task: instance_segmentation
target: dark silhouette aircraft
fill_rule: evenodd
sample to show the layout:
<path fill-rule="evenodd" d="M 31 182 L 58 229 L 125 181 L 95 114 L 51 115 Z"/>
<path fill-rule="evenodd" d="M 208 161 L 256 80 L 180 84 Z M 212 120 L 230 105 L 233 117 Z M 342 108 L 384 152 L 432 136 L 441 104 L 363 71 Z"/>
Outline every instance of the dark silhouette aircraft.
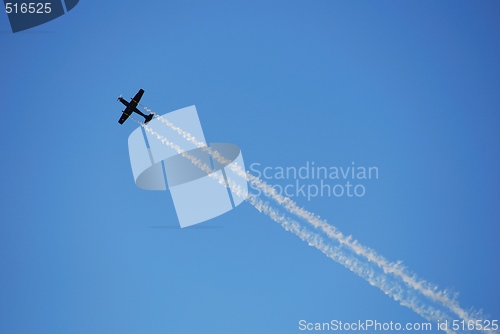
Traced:
<path fill-rule="evenodd" d="M 143 123 L 147 124 L 150 120 L 151 121 L 154 115 L 151 113 L 148 115 L 146 115 L 140 111 L 137 107 L 138 104 L 144 93 L 144 89 L 140 89 L 133 99 L 129 102 L 124 99 L 123 99 L 121 95 L 118 97 L 118 101 L 119 101 L 126 106 L 125 111 L 124 109 L 122 115 L 120 118 L 118 122 L 122 125 L 128 117 L 134 112 L 135 112 L 144 117 L 145 118 L 145 122 Z"/>

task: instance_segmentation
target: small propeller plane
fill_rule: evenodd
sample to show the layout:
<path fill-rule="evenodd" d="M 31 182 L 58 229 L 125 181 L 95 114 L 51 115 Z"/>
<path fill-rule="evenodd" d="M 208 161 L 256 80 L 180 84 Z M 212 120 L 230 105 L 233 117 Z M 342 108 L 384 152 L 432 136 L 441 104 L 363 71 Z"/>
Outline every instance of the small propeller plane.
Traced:
<path fill-rule="evenodd" d="M 154 115 L 151 113 L 148 115 L 146 115 L 140 111 L 137 107 L 138 104 L 144 93 L 144 89 L 140 89 L 133 99 L 129 102 L 124 99 L 123 99 L 121 95 L 118 97 L 118 101 L 119 101 L 126 106 L 126 108 L 123 112 L 118 122 L 122 125 L 128 117 L 134 112 L 135 112 L 144 117 L 145 118 L 145 122 L 143 123 L 147 124 L 150 120 L 151 121 Z"/>

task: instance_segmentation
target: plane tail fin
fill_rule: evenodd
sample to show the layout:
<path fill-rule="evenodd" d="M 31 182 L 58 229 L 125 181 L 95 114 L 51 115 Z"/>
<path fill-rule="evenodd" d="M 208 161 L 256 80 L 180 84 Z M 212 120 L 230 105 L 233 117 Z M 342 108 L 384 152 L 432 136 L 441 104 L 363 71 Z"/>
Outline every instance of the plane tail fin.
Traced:
<path fill-rule="evenodd" d="M 144 123 L 146 124 L 151 121 L 154 115 L 152 113 L 150 114 L 145 117 L 145 121 Z"/>

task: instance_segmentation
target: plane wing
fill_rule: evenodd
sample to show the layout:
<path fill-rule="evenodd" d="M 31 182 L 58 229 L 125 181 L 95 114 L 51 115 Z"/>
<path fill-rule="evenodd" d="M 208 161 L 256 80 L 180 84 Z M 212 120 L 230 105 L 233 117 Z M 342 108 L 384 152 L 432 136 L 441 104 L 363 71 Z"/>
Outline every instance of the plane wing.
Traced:
<path fill-rule="evenodd" d="M 132 100 L 131 103 L 134 103 L 136 105 L 138 104 L 144 93 L 144 90 L 142 89 L 141 88 Z"/>
<path fill-rule="evenodd" d="M 118 122 L 121 124 L 123 124 L 125 121 L 130 115 L 131 114 L 128 114 L 124 112 L 123 112 L 121 117 L 120 118 Z"/>

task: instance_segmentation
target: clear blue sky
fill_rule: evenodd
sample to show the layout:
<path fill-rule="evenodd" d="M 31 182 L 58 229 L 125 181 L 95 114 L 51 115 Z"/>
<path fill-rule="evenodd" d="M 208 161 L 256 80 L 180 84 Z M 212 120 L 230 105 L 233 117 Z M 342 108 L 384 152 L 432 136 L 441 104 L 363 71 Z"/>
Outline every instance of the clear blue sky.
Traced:
<path fill-rule="evenodd" d="M 72 11 L 50 23 L 12 35 L 6 14 L 0 14 L 0 69 L 3 124 L 0 136 L 2 158 L 0 216 L 0 333 L 298 333 L 298 321 L 365 320 L 412 322 L 425 321 L 246 204 L 197 228 L 179 229 L 170 193 L 142 191 L 133 184 L 126 139 L 136 126 L 133 122 L 117 123 L 122 108 L 115 96 L 132 97 L 140 87 L 146 91 L 142 103 L 161 113 L 196 104 L 207 142 L 230 142 L 241 147 L 246 165 L 300 167 L 313 160 L 317 166 L 378 166 L 380 178 L 364 182 L 366 193 L 362 198 L 298 197 L 294 200 L 389 259 L 400 260 L 426 280 L 459 292 L 462 307 L 481 309 L 493 319 L 500 319 L 500 219 L 500 4 L 496 1 L 187 1 L 130 1 L 106 2 L 82 0 Z"/>

